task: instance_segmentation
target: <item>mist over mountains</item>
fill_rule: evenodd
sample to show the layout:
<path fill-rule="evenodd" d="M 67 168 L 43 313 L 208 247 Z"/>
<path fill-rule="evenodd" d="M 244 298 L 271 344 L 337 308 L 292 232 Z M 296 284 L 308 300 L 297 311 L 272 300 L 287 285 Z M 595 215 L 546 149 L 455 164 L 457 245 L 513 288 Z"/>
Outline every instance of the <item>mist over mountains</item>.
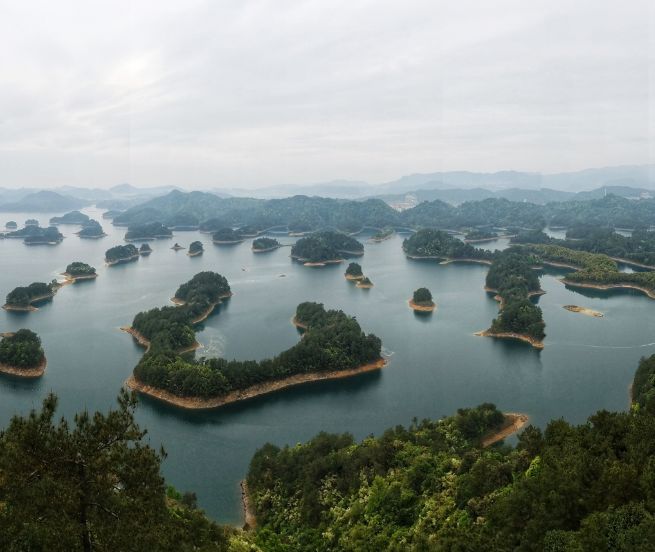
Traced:
<path fill-rule="evenodd" d="M 399 209 L 407 208 L 425 201 L 441 200 L 454 205 L 469 201 L 498 198 L 542 204 L 546 202 L 595 199 L 611 194 L 633 199 L 648 198 L 655 194 L 655 165 L 622 166 L 586 169 L 581 171 L 549 174 L 509 171 L 482 173 L 463 171 L 438 172 L 406 175 L 392 181 L 376 184 L 353 180 L 339 180 L 303 185 L 278 185 L 253 189 L 217 187 L 206 190 L 220 197 L 279 198 L 300 195 L 353 199 L 379 198 Z M 46 187 L 13 189 L 0 187 L 0 211 L 20 212 L 25 211 L 54 212 L 80 208 L 87 205 L 95 204 L 102 208 L 124 210 L 174 190 L 193 190 L 193 184 L 144 188 L 125 183 L 107 189 L 66 186 L 50 189 Z"/>

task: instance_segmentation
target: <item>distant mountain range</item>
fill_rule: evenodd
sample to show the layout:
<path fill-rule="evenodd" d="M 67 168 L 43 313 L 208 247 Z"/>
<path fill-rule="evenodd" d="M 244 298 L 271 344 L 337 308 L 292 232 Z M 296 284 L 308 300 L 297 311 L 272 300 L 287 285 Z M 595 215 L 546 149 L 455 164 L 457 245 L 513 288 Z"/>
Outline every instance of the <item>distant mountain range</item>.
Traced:
<path fill-rule="evenodd" d="M 219 197 L 281 198 L 299 195 L 329 197 L 340 199 L 356 199 L 379 198 L 399 209 L 407 208 L 425 201 L 441 200 L 454 205 L 490 198 L 503 198 L 540 204 L 556 201 L 583 200 L 601 198 L 608 194 L 637 199 L 655 196 L 655 165 L 638 165 L 587 169 L 581 171 L 551 174 L 504 171 L 492 173 L 479 173 L 463 171 L 439 172 L 409 175 L 381 184 L 372 184 L 362 181 L 340 180 L 304 185 L 280 185 L 257 189 L 217 188 L 208 191 Z M 66 186 L 50 190 L 30 189 L 0 189 L 0 211 L 25 211 L 56 212 L 76 209 L 93 204 L 105 209 L 124 210 L 182 188 L 171 186 L 141 188 L 128 184 L 121 184 L 108 189 L 89 188 Z"/>

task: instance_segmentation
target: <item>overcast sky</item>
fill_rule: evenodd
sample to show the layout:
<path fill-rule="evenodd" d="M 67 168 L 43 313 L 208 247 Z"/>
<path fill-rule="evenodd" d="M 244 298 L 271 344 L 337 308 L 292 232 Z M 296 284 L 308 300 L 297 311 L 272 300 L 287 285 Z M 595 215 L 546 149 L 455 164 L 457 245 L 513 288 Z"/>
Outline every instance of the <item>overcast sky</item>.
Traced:
<path fill-rule="evenodd" d="M 478 1 L 248 0 L 30 1 L 0 0 L 0 187 L 77 185 L 107 187 L 124 182 L 142 186 L 173 185 L 188 187 L 255 187 L 284 183 L 305 183 L 344 178 L 381 182 L 409 173 L 461 169 L 485 171 L 508 169 L 554 172 L 597 166 L 655 163 L 655 9 L 651 0 Z"/>

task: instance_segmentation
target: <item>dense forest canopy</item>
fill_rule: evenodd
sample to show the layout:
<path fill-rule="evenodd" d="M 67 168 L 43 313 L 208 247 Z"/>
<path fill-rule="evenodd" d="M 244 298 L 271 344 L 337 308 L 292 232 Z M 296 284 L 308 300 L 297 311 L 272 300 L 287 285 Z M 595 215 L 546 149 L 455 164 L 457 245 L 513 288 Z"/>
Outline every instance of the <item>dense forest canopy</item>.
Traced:
<path fill-rule="evenodd" d="M 24 244 L 37 244 L 44 243 L 51 244 L 60 243 L 63 239 L 63 235 L 54 227 L 49 227 L 44 229 L 36 227 L 32 227 L 37 229 L 39 231 L 32 232 L 24 238 Z"/>
<path fill-rule="evenodd" d="M 443 259 L 488 259 L 493 257 L 493 253 L 482 249 L 477 248 L 458 239 L 443 231 L 431 229 L 422 229 L 413 234 L 403 242 L 403 250 L 407 255 L 415 257 L 433 257 Z"/>
<path fill-rule="evenodd" d="M 201 252 L 204 250 L 202 242 L 198 241 L 193 241 L 189 246 L 189 253 L 192 254 Z"/>
<path fill-rule="evenodd" d="M 55 279 L 49 283 L 35 282 L 27 286 L 20 286 L 11 291 L 6 297 L 6 304 L 11 306 L 20 307 L 27 307 L 35 300 L 52 296 L 59 286 Z"/>
<path fill-rule="evenodd" d="M 104 231 L 100 223 L 95 220 L 91 219 L 82 225 L 84 226 L 82 228 L 77 234 L 80 238 L 92 238 L 101 237 L 105 235 Z"/>
<path fill-rule="evenodd" d="M 55 216 L 50 219 L 50 224 L 81 224 L 87 222 L 89 219 L 88 215 L 84 214 L 79 211 L 72 211 L 67 213 L 62 216 Z"/>
<path fill-rule="evenodd" d="M 330 231 L 314 233 L 300 239 L 292 246 L 291 253 L 292 257 L 302 261 L 317 262 L 331 261 L 340 259 L 344 256 L 363 253 L 364 247 L 359 241 L 343 233 Z"/>
<path fill-rule="evenodd" d="M 252 250 L 267 250 L 276 248 L 280 246 L 280 242 L 276 239 L 267 237 L 261 237 L 253 240 L 252 245 Z"/>
<path fill-rule="evenodd" d="M 66 273 L 72 276 L 86 276 L 96 274 L 96 269 L 88 264 L 81 262 L 77 261 L 69 264 L 66 268 Z"/>
<path fill-rule="evenodd" d="M 414 291 L 412 300 L 415 304 L 420 305 L 432 305 L 433 303 L 432 295 L 428 288 L 422 287 Z"/>
<path fill-rule="evenodd" d="M 142 243 L 139 249 L 139 253 L 142 254 L 148 254 L 152 252 L 152 249 L 149 244 L 145 243 Z"/>
<path fill-rule="evenodd" d="M 655 530 L 655 408 L 653 390 L 655 356 L 641 362 L 634 386 L 640 404 L 628 413 L 596 412 L 586 423 L 576 427 L 560 419 L 550 422 L 544 431 L 530 425 L 522 433 L 515 448 L 500 445 L 481 449 L 480 438 L 500 425 L 504 416 L 491 404 L 461 411 L 443 420 L 415 422 L 407 428 L 398 426 L 377 437 L 370 436 L 357 443 L 350 434 L 319 434 L 307 443 L 281 448 L 268 443 L 254 454 L 248 474 L 248 485 L 259 523 L 255 541 L 265 550 L 292 551 L 356 551 L 543 552 L 651 551 Z"/>
<path fill-rule="evenodd" d="M 105 258 L 106 262 L 110 263 L 119 261 L 124 260 L 128 260 L 134 258 L 138 256 L 138 251 L 136 247 L 130 243 L 126 245 L 118 245 L 111 248 L 107 250 L 105 254 Z"/>
<path fill-rule="evenodd" d="M 175 552 L 245 550 L 239 543 L 242 539 L 233 529 L 219 526 L 207 519 L 201 511 L 168 497 L 160 469 L 165 453 L 153 450 L 134 419 L 135 397 L 122 392 L 118 400 L 118 407 L 106 413 L 80 412 L 69 422 L 56 418 L 57 399 L 51 395 L 45 399 L 41 410 L 32 412 L 26 417 L 14 417 L 0 436 L 0 528 L 0 549 L 10 551 L 25 550 L 63 552 L 112 550 L 139 552 L 150 550 Z"/>
<path fill-rule="evenodd" d="M 321 304 L 303 303 L 296 309 L 296 320 L 307 328 L 304 337 L 296 345 L 273 358 L 259 361 L 241 361 L 216 358 L 189 361 L 175 353 L 174 347 L 152 346 L 135 368 L 134 375 L 137 380 L 181 397 L 197 397 L 206 398 L 217 397 L 258 384 L 281 379 L 298 374 L 351 369 L 380 359 L 381 342 L 376 336 L 364 333 L 355 319 L 346 315 L 341 311 L 325 310 Z M 135 329 L 142 324 L 135 319 Z"/>
<path fill-rule="evenodd" d="M 213 241 L 218 243 L 222 242 L 229 243 L 237 243 L 243 241 L 244 237 L 239 231 L 234 229 L 230 227 L 226 227 L 216 230 L 212 235 Z"/>
<path fill-rule="evenodd" d="M 0 364 L 8 365 L 14 368 L 22 368 L 27 369 L 39 366 L 44 360 L 44 352 L 41 345 L 41 341 L 37 334 L 27 329 L 21 329 L 16 332 L 5 336 L 0 339 Z"/>
<path fill-rule="evenodd" d="M 345 274 L 353 277 L 359 277 L 363 276 L 362 268 L 360 264 L 355 262 L 350 262 L 345 272 Z"/>
<path fill-rule="evenodd" d="M 149 222 L 151 223 L 136 224 L 128 226 L 128 230 L 125 236 L 125 240 L 130 240 L 151 239 L 172 237 L 172 232 L 169 228 L 158 222 Z"/>

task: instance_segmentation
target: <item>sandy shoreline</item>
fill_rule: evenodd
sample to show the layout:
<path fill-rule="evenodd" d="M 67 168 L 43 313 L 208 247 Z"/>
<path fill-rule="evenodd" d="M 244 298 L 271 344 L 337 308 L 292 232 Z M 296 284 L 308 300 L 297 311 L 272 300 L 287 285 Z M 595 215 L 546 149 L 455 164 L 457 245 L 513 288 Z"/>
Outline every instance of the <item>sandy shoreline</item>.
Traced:
<path fill-rule="evenodd" d="M 346 273 L 347 274 L 344 274 L 345 279 L 351 281 L 357 281 L 361 280 L 365 277 L 363 274 L 358 276 L 351 275 Z"/>
<path fill-rule="evenodd" d="M 86 275 L 79 275 L 75 276 L 65 272 L 60 274 L 65 277 L 66 281 L 69 282 L 74 283 L 79 280 L 89 280 L 97 278 L 97 273 L 90 274 Z"/>
<path fill-rule="evenodd" d="M 598 311 L 593 310 L 588 308 L 575 305 L 563 305 L 564 309 L 571 312 L 584 314 L 584 315 L 592 317 L 600 318 L 604 316 L 604 314 Z"/>
<path fill-rule="evenodd" d="M 112 261 L 106 261 L 105 259 L 106 265 L 107 266 L 112 266 L 120 264 L 122 264 L 136 260 L 141 256 L 138 252 L 137 254 L 133 255 L 134 256 L 119 259 Z"/>
<path fill-rule="evenodd" d="M 528 335 L 511 332 L 493 332 L 490 330 L 485 330 L 474 333 L 474 335 L 479 336 L 490 337 L 504 339 L 508 339 L 519 340 L 528 343 L 533 347 L 540 350 L 544 349 L 544 343 Z"/>
<path fill-rule="evenodd" d="M 634 284 L 595 284 L 579 282 L 575 282 L 564 278 L 559 280 L 567 286 L 592 289 L 603 290 L 603 291 L 615 289 L 631 289 L 642 292 L 651 299 L 655 299 L 655 292 Z"/>
<path fill-rule="evenodd" d="M 388 362 L 381 358 L 376 361 L 355 368 L 337 371 L 330 371 L 298 374 L 279 380 L 275 380 L 251 386 L 242 390 L 234 391 L 222 396 L 209 398 L 191 397 L 180 397 L 170 392 L 141 383 L 132 375 L 125 381 L 125 385 L 131 389 L 173 406 L 189 410 L 212 409 L 257 397 L 295 386 L 318 381 L 325 381 L 346 378 L 382 369 Z"/>
<path fill-rule="evenodd" d="M 213 303 L 202 313 L 197 317 L 190 322 L 195 325 L 207 319 L 211 314 L 217 305 L 221 303 L 225 299 L 232 297 L 233 293 L 229 292 L 231 293 L 220 296 L 217 301 Z M 186 301 L 173 296 L 170 300 L 177 306 L 182 306 L 186 304 Z"/>
<path fill-rule="evenodd" d="M 20 368 L 0 363 L 0 373 L 8 374 L 10 375 L 28 379 L 34 379 L 43 376 L 47 365 L 47 360 L 44 355 L 44 358 L 38 366 L 30 368 Z"/>
<path fill-rule="evenodd" d="M 629 266 L 651 270 L 655 270 L 655 266 L 645 264 L 635 261 L 619 257 L 609 257 L 613 260 L 619 263 Z"/>
<path fill-rule="evenodd" d="M 187 252 L 187 255 L 190 257 L 195 257 L 200 255 L 203 254 L 204 250 L 202 248 L 201 250 L 192 252 Z"/>
<path fill-rule="evenodd" d="M 505 419 L 501 428 L 486 436 L 481 439 L 481 446 L 485 448 L 504 439 L 509 436 L 517 432 L 527 424 L 529 420 L 529 416 L 522 413 L 503 413 Z"/>
<path fill-rule="evenodd" d="M 358 280 L 355 286 L 360 289 L 370 289 L 374 287 L 374 284 L 372 283 L 362 283 L 362 280 Z"/>
<path fill-rule="evenodd" d="M 410 308 L 418 312 L 432 312 L 437 309 L 437 305 L 433 302 L 432 301 L 432 305 L 421 305 L 414 302 L 412 298 L 408 302 Z"/>
<path fill-rule="evenodd" d="M 247 481 L 243 479 L 240 483 L 242 503 L 245 524 L 244 525 L 244 530 L 256 529 L 257 525 L 256 517 L 253 510 L 248 488 Z"/>
<path fill-rule="evenodd" d="M 253 253 L 264 253 L 273 251 L 278 249 L 281 247 L 281 243 L 280 245 L 276 245 L 268 248 L 265 248 L 261 249 L 252 247 L 251 249 Z"/>

